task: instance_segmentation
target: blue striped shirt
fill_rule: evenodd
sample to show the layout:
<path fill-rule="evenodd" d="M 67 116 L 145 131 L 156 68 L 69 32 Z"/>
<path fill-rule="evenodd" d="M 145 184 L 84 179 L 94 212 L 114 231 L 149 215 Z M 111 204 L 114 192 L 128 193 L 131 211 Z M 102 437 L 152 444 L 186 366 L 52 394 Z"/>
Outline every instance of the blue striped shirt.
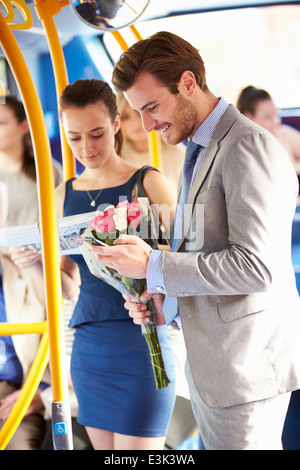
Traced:
<path fill-rule="evenodd" d="M 193 141 L 201 146 L 197 158 L 192 177 L 191 187 L 193 183 L 198 170 L 205 154 L 206 149 L 208 146 L 218 123 L 228 107 L 228 103 L 221 97 L 217 105 L 199 127 L 196 131 L 192 139 Z M 150 293 L 158 293 L 158 292 L 166 294 L 163 280 L 162 267 L 162 252 L 158 250 L 153 250 L 151 251 L 147 267 L 147 288 Z"/>

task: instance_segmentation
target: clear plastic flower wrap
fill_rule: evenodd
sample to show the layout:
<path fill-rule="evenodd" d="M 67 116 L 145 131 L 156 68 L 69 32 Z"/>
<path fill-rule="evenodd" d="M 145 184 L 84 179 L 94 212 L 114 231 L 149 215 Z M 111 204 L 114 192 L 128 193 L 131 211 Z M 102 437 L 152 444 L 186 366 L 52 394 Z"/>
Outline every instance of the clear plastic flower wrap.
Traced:
<path fill-rule="evenodd" d="M 149 201 L 147 198 L 138 198 L 130 203 L 126 200 L 121 202 L 115 207 L 111 205 L 96 215 L 88 227 L 82 235 L 84 241 L 81 246 L 81 250 L 85 260 L 92 274 L 104 281 L 123 294 L 132 295 L 139 303 L 141 295 L 146 288 L 146 279 L 134 279 L 120 275 L 116 270 L 106 266 L 100 261 L 91 249 L 90 244 L 99 244 L 113 245 L 113 242 L 122 234 L 136 235 L 142 238 L 155 249 L 157 246 L 157 239 L 156 232 Z M 170 384 L 165 368 L 162 353 L 158 338 L 156 324 L 156 316 L 152 300 L 147 302 L 147 308 L 151 311 L 150 322 L 141 326 L 142 333 L 148 345 L 157 390 L 163 388 Z"/>

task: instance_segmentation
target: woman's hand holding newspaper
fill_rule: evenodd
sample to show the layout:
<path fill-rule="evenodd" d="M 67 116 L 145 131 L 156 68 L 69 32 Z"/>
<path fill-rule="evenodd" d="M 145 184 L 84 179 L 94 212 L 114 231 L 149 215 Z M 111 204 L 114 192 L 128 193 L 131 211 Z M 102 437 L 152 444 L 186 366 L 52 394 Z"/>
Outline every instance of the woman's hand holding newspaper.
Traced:
<path fill-rule="evenodd" d="M 11 247 L 9 250 L 12 259 L 18 267 L 22 268 L 27 268 L 31 267 L 37 263 L 41 262 L 42 258 L 41 251 L 36 249 L 29 249 L 17 247 Z"/>

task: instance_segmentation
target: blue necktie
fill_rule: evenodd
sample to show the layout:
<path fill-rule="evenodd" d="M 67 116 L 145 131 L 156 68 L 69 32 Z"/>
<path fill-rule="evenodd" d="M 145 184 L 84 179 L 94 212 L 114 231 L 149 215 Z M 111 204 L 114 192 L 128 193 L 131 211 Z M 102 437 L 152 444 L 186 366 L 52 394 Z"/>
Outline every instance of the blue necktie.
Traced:
<path fill-rule="evenodd" d="M 188 197 L 189 192 L 194 168 L 199 151 L 201 145 L 194 143 L 191 139 L 188 143 L 186 151 L 185 159 L 182 172 L 182 188 L 180 197 L 179 204 L 183 206 L 186 202 Z"/>
<path fill-rule="evenodd" d="M 174 235 L 172 245 L 172 251 L 175 251 L 178 241 L 178 237 L 182 224 L 183 215 L 184 211 L 184 206 L 186 203 L 190 189 L 193 172 L 200 146 L 201 145 L 194 143 L 191 139 L 188 143 L 186 151 L 185 159 L 182 172 L 182 187 L 180 196 L 178 204 L 178 212 L 176 215 L 174 226 Z M 170 297 L 166 296 L 163 307 L 163 311 L 165 319 L 167 324 L 170 324 L 178 314 L 178 306 L 176 297 Z"/>
<path fill-rule="evenodd" d="M 188 198 L 193 172 L 199 150 L 200 146 L 201 145 L 194 143 L 191 139 L 188 143 L 186 150 L 185 159 L 182 172 L 182 185 L 180 197 L 179 199 L 177 212 L 174 225 L 174 230 L 172 246 L 172 251 L 176 251 L 176 248 L 179 237 L 183 219 L 184 210 L 184 206 Z"/>

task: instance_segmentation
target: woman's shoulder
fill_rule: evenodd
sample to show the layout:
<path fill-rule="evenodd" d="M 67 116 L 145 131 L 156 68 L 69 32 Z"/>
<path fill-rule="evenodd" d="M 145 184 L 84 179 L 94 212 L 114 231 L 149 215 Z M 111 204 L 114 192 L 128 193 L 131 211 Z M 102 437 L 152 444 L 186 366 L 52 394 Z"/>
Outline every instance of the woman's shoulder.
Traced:
<path fill-rule="evenodd" d="M 68 183 L 68 181 L 62 181 L 55 189 L 55 194 L 58 194 L 64 191 L 65 191 L 65 189 Z"/>
<path fill-rule="evenodd" d="M 145 193 L 149 198 L 152 203 L 163 202 L 169 205 L 176 203 L 176 195 L 173 190 L 167 179 L 162 172 L 158 171 L 157 168 L 152 167 L 152 168 L 148 170 L 143 180 L 143 186 Z"/>
<path fill-rule="evenodd" d="M 145 165 L 139 170 L 142 170 L 143 168 L 144 180 L 148 184 L 154 183 L 163 184 L 167 181 L 164 175 L 161 171 L 161 170 L 153 166 L 149 165 Z"/>

